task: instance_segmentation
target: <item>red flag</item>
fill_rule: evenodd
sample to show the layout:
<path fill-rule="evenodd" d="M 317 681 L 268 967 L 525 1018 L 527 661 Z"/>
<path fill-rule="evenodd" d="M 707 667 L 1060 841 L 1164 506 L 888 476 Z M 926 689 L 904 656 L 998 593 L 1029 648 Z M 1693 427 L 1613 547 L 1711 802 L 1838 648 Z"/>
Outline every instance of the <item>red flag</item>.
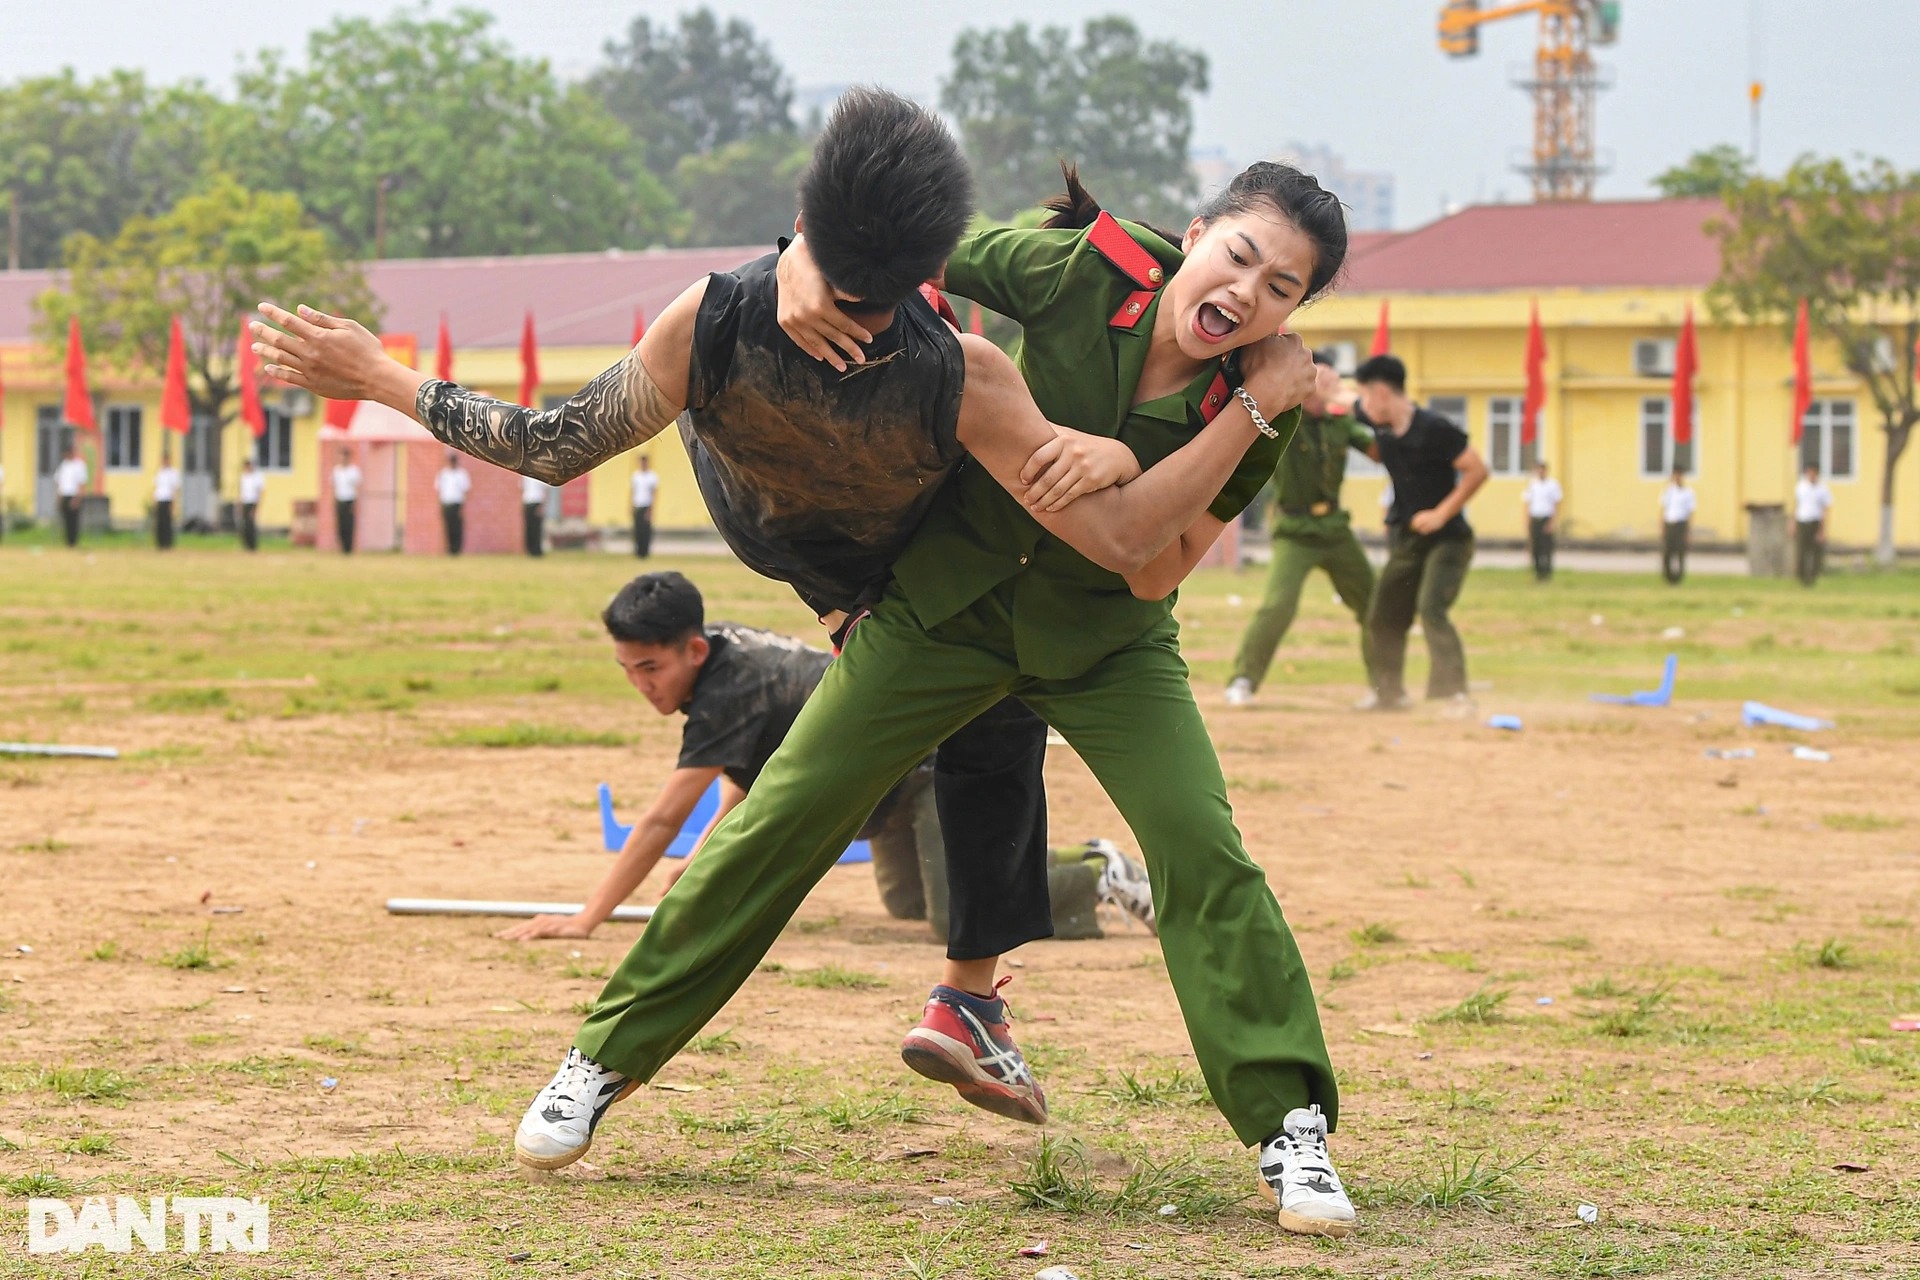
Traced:
<path fill-rule="evenodd" d="M 187 433 L 191 424 L 191 409 L 187 386 L 186 359 L 182 328 L 178 314 L 171 318 L 169 344 L 160 409 L 160 420 L 163 428 L 176 433 Z"/>
<path fill-rule="evenodd" d="M 646 329 L 646 325 L 643 312 L 640 308 L 636 306 L 634 316 L 634 321 L 631 346 L 637 347 L 644 336 Z"/>
<path fill-rule="evenodd" d="M 1793 343 L 1794 384 L 1791 435 L 1792 444 L 1798 446 L 1803 439 L 1804 421 L 1812 402 L 1812 381 L 1807 303 L 1804 298 L 1798 303 Z"/>
<path fill-rule="evenodd" d="M 65 365 L 66 383 L 63 417 L 67 423 L 89 432 L 97 431 L 93 403 L 87 381 L 86 359 L 79 322 L 76 316 L 70 318 L 68 341 Z"/>
<path fill-rule="evenodd" d="M 1523 446 L 1534 444 L 1538 438 L 1539 418 L 1547 396 L 1544 374 L 1544 366 L 1547 354 L 1536 301 L 1532 307 L 1525 352 L 1526 389 L 1524 398 L 1520 440 Z"/>
<path fill-rule="evenodd" d="M 239 417 L 249 428 L 252 436 L 257 439 L 265 434 L 266 426 L 264 411 L 259 395 L 258 376 L 258 356 L 254 351 L 246 320 L 243 319 L 236 349 L 236 370 L 240 402 Z"/>
<path fill-rule="evenodd" d="M 984 336 L 984 324 L 982 312 L 978 304 L 973 304 L 970 309 L 968 331 L 975 336 Z"/>
<path fill-rule="evenodd" d="M 519 403 L 533 408 L 540 381 L 538 366 L 538 356 L 533 315 L 529 309 L 525 317 L 521 347 L 522 376 L 519 393 Z"/>
<path fill-rule="evenodd" d="M 1676 348 L 1671 398 L 1672 404 L 1672 435 L 1675 445 L 1692 443 L 1694 420 L 1693 382 L 1698 366 L 1696 336 L 1693 314 L 1690 302 L 1686 306 L 1683 324 Z"/>
<path fill-rule="evenodd" d="M 327 400 L 323 420 L 325 426 L 344 431 L 349 430 L 359 402 L 355 400 Z"/>
<path fill-rule="evenodd" d="M 452 381 L 453 353 L 447 316 L 444 310 L 440 316 L 436 349 L 435 377 L 443 381 Z"/>
<path fill-rule="evenodd" d="M 1372 357 L 1390 353 L 1389 302 L 1383 298 L 1381 303 L 1378 321 L 1369 354 Z"/>

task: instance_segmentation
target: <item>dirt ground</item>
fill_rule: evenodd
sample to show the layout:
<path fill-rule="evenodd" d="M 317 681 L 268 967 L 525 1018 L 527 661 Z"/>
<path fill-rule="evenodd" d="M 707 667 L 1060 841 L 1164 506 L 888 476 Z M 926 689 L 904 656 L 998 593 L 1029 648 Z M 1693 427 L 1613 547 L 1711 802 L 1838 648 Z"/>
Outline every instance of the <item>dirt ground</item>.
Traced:
<path fill-rule="evenodd" d="M 1334 1154 L 1362 1200 L 1364 1231 L 1341 1247 L 1278 1238 L 1252 1201 L 1194 1221 L 1033 1212 L 1007 1193 L 1036 1158 L 1036 1132 L 971 1110 L 901 1067 L 894 1052 L 936 973 L 939 953 L 921 926 L 885 916 L 865 866 L 837 867 L 711 1030 L 733 1042 L 683 1056 L 610 1118 L 586 1166 L 534 1184 L 510 1171 L 511 1130 L 638 926 L 605 925 L 591 941 L 511 944 L 490 937 L 503 921 L 390 917 L 389 896 L 578 900 L 604 866 L 593 789 L 606 780 L 629 812 L 672 763 L 676 726 L 631 703 L 564 693 L 293 718 L 196 716 L 184 751 L 180 714 L 152 712 L 109 674 L 15 697 L 85 697 L 88 733 L 111 735 L 122 762 L 0 762 L 0 1141 L 0 1172 L 10 1178 L 0 1274 L 81 1274 L 82 1261 L 25 1259 L 23 1198 L 225 1186 L 274 1200 L 274 1255 L 204 1260 L 199 1268 L 299 1275 L 742 1274 L 1030 1275 L 1042 1265 L 1013 1251 L 1041 1237 L 1080 1274 L 1911 1274 L 1920 1250 L 1920 1059 L 1890 1020 L 1920 1010 L 1920 756 L 1864 713 L 1820 740 L 1830 763 L 1793 759 L 1790 734 L 1743 729 L 1723 699 L 1640 712 L 1516 694 L 1470 717 L 1356 717 L 1345 684 L 1273 684 L 1258 708 L 1232 712 L 1201 688 L 1243 831 L 1300 937 L 1346 1096 Z M 1191 1053 L 1153 938 L 1114 918 L 1104 941 L 1033 944 L 1012 958 L 1015 1031 L 1054 1090 L 1057 1134 L 1082 1141 L 1108 1184 L 1142 1161 L 1185 1161 L 1227 1200 L 1244 1193 L 1251 1166 L 1211 1107 L 1193 1104 Z M 1127 834 L 1080 762 L 1057 746 L 1048 763 L 1056 842 Z M 631 746 L 502 749 L 440 745 L 446 733 L 510 719 L 635 735 Z M 1513 1172 L 1483 1203 L 1445 1203 L 1445 1175 L 1475 1157 Z M 805 987 L 795 978 L 832 965 L 868 977 L 868 989 Z M 1481 1022 L 1438 1017 L 1478 994 L 1506 993 Z M 1165 1083 L 1165 1097 L 1127 1095 L 1120 1072 Z M 1489 708 L 1524 717 L 1520 735 L 1484 727 Z M 1228 636 L 1201 630 L 1188 646 L 1203 663 Z M 1584 1237 L 1572 1209 L 1584 1200 L 1604 1214 Z M 972 1252 L 914 1253 L 962 1232 Z M 682 1209 L 642 1243 L 627 1227 Z M 1754 759 L 1709 759 L 1706 749 L 1739 746 Z"/>

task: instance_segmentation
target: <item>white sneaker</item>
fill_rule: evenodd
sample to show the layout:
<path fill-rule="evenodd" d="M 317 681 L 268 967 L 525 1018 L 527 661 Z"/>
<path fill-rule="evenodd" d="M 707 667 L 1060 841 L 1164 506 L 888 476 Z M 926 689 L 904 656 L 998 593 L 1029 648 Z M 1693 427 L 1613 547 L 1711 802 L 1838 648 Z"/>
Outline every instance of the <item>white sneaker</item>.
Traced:
<path fill-rule="evenodd" d="M 1442 701 L 1441 716 L 1451 719 L 1462 719 L 1474 716 L 1477 705 L 1467 692 L 1458 692 Z"/>
<path fill-rule="evenodd" d="M 1331 1163 L 1326 1144 L 1326 1122 L 1317 1105 L 1288 1112 L 1280 1133 L 1260 1148 L 1261 1191 L 1278 1207 L 1278 1225 L 1286 1231 L 1302 1234 L 1342 1237 L 1352 1232 L 1357 1215 Z"/>
<path fill-rule="evenodd" d="M 640 1083 L 584 1057 L 577 1048 L 571 1048 L 557 1073 L 532 1103 L 517 1129 L 515 1144 L 518 1161 L 535 1169 L 550 1170 L 561 1168 L 581 1158 L 591 1147 L 593 1132 L 606 1110 L 638 1088 Z"/>
<path fill-rule="evenodd" d="M 1366 712 L 1377 711 L 1397 711 L 1409 709 L 1413 704 L 1412 698 L 1404 692 L 1392 698 L 1384 698 L 1376 691 L 1369 691 L 1364 697 L 1354 704 L 1354 710 Z"/>
<path fill-rule="evenodd" d="M 1230 682 L 1225 691 L 1225 701 L 1228 706 L 1238 708 L 1250 706 L 1254 703 L 1255 692 L 1251 683 L 1246 677 L 1236 677 Z"/>
<path fill-rule="evenodd" d="M 1157 935 L 1156 916 L 1148 874 L 1144 866 L 1131 858 L 1110 841 L 1098 838 L 1088 840 L 1085 847 L 1089 856 L 1099 855 L 1105 862 L 1097 892 L 1100 901 L 1117 906 L 1145 926 L 1149 932 Z"/>

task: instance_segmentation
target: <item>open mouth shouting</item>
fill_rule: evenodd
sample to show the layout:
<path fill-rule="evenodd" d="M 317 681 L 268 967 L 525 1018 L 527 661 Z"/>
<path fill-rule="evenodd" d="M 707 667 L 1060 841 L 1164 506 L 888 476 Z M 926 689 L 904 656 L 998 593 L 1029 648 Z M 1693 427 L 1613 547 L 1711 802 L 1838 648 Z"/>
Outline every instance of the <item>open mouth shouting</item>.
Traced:
<path fill-rule="evenodd" d="M 1244 317 L 1235 311 L 1221 304 L 1209 301 L 1203 303 L 1197 308 L 1193 323 L 1194 330 L 1201 339 L 1211 344 L 1223 343 L 1234 334 L 1244 321 Z"/>

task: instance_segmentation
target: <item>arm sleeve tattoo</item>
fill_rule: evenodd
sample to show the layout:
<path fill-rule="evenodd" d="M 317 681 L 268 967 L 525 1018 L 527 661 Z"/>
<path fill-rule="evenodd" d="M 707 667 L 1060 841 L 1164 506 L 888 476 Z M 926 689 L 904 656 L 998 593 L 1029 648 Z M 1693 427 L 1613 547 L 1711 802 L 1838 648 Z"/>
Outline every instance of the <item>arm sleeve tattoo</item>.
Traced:
<path fill-rule="evenodd" d="M 680 408 L 669 402 L 650 377 L 635 350 L 560 405 L 544 412 L 490 398 L 447 381 L 429 380 L 419 389 L 415 414 L 437 439 L 471 456 L 554 485 L 585 474 L 602 463 L 651 440 L 677 418 Z"/>

